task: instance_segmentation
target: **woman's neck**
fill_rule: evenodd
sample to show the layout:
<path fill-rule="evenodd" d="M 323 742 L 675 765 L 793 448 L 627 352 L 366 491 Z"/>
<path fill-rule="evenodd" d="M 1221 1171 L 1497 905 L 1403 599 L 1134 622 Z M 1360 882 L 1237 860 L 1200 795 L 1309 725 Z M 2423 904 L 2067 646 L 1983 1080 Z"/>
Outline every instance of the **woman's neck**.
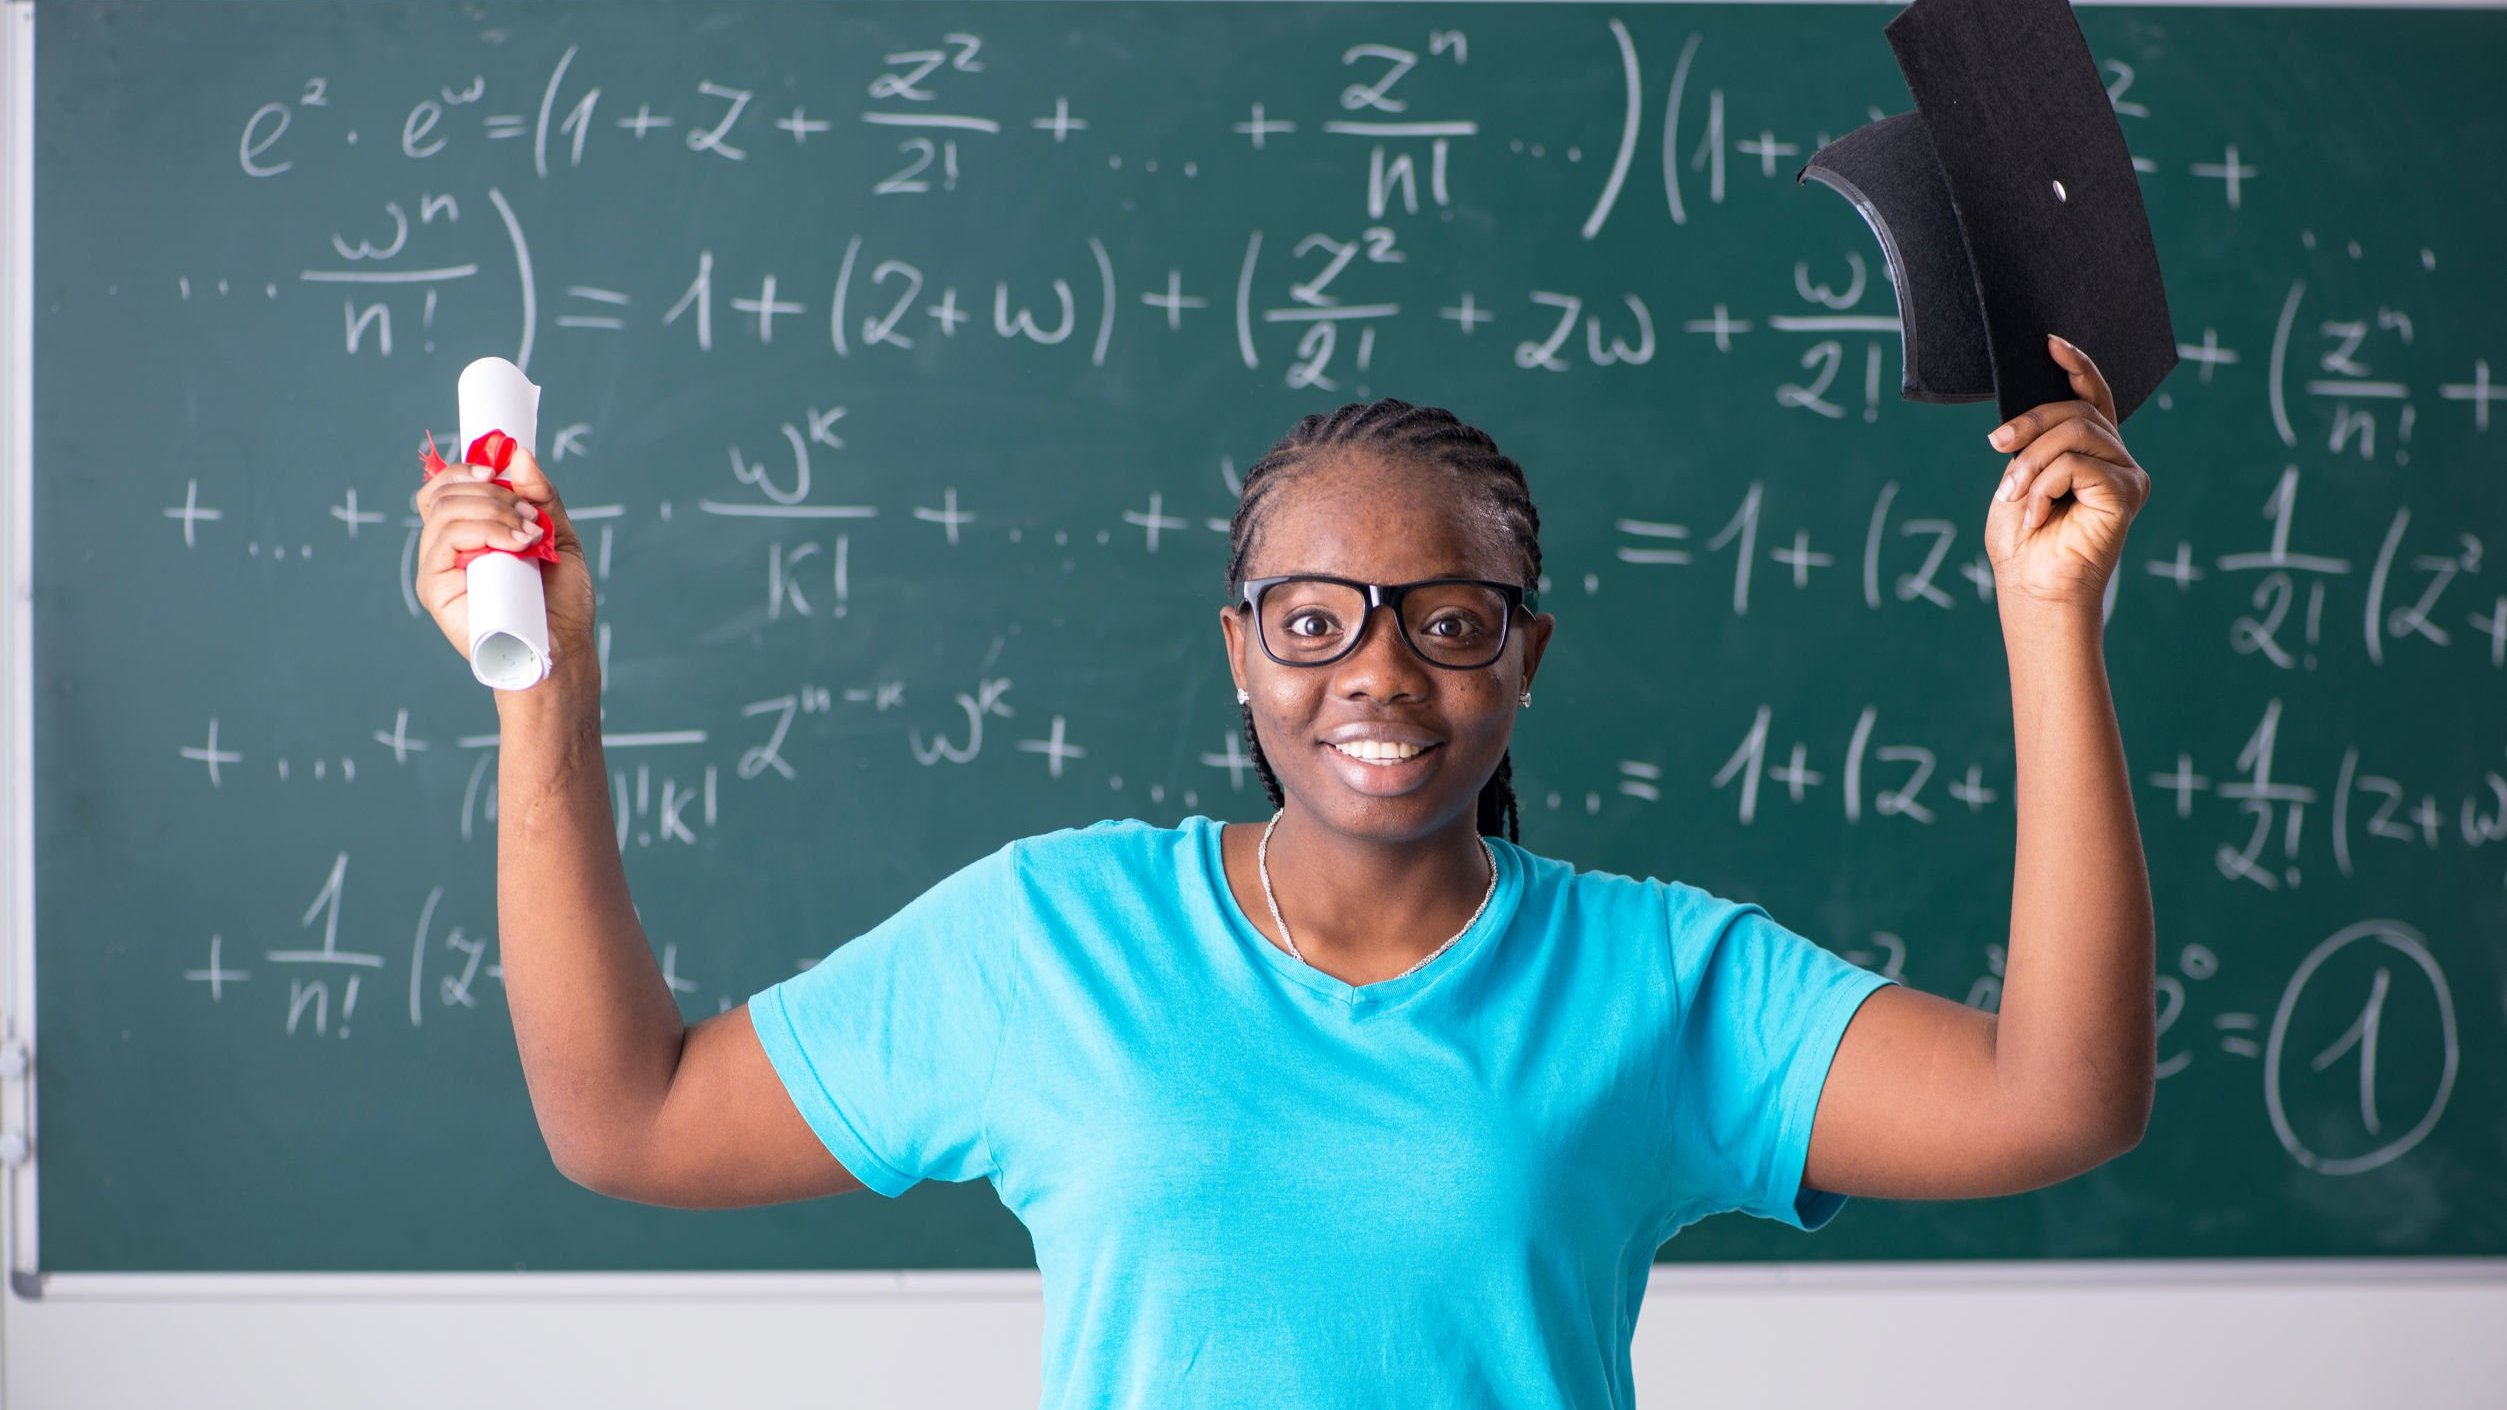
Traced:
<path fill-rule="evenodd" d="M 1327 829 L 1311 814 L 1292 806 L 1280 820 L 1267 850 L 1272 894 L 1300 952 L 1314 965 L 1347 979 L 1344 969 L 1370 975 L 1363 983 L 1400 974 L 1455 936 L 1479 907 L 1491 887 L 1491 865 L 1470 813 L 1425 836 L 1391 841 L 1354 837 Z M 1269 919 L 1269 906 L 1247 913 Z"/>

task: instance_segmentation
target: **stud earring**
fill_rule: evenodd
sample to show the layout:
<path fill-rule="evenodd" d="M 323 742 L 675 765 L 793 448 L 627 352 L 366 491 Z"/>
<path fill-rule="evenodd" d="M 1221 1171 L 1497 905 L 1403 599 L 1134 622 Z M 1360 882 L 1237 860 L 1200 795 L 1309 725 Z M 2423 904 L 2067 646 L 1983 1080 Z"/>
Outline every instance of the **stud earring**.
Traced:
<path fill-rule="evenodd" d="M 1531 694 L 1527 688 L 1519 695 L 1519 705 L 1524 708 L 1528 708 L 1531 703 Z"/>
<path fill-rule="evenodd" d="M 1240 687 L 1236 691 L 1236 700 L 1241 705 L 1248 704 L 1250 699 L 1249 692 L 1245 689 Z"/>

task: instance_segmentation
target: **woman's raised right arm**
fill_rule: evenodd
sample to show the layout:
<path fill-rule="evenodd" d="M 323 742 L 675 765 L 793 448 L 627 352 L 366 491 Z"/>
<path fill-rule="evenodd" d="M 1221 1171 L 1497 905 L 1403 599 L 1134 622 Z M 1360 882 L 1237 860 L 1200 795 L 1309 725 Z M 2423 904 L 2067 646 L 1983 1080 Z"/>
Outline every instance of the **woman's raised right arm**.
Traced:
<path fill-rule="evenodd" d="M 511 490 L 457 466 L 431 479 L 416 496 L 424 525 L 417 560 L 417 594 L 459 651 L 467 656 L 466 578 L 455 558 L 468 547 L 521 547 L 534 540 L 535 506 L 549 516 L 560 559 L 542 567 L 550 624 L 553 674 L 527 690 L 494 692 L 500 725 L 497 801 L 499 954 L 522 1067 L 538 1124 L 558 1170 L 580 1185 L 622 1198 L 677 1207 L 723 1207 L 801 1199 L 862 1188 L 810 1129 L 770 1065 L 742 1006 L 688 1028 L 632 907 L 613 828 L 600 733 L 600 679 L 592 629 L 593 595 L 580 544 L 548 479 L 528 453 L 517 451 L 508 474 Z"/>

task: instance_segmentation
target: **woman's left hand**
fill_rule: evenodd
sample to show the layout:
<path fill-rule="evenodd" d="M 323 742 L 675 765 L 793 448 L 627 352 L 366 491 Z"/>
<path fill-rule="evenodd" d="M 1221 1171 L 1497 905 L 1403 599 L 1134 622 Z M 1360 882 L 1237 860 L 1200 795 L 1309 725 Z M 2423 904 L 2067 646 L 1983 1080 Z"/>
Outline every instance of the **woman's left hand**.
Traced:
<path fill-rule="evenodd" d="M 1989 443 L 2013 456 L 1988 511 L 1985 538 L 2000 594 L 2018 594 L 2036 602 L 2057 605 L 2099 602 L 2118 562 L 2129 523 L 2150 495 L 2150 478 L 2126 450 L 2116 426 L 2112 390 L 2087 355 L 2061 338 L 2049 335 L 2050 355 L 2068 372 L 2077 400 L 2043 403 L 1991 432 Z"/>

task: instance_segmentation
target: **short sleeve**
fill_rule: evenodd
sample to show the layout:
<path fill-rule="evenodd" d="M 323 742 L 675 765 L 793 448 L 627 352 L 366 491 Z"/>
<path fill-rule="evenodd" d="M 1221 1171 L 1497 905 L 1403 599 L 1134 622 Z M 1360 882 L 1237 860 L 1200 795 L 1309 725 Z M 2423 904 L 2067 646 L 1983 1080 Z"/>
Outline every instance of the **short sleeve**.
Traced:
<path fill-rule="evenodd" d="M 1762 907 L 1715 898 L 1693 888 L 1677 887 L 1670 920 L 1681 1003 L 1675 1044 L 1672 1107 L 1675 1158 L 1687 1200 L 1680 1223 L 1733 1208 L 1809 1231 L 1830 1222 L 1846 1197 L 1801 1185 L 1814 1115 L 1834 1054 L 1855 1011 L 1872 992 L 1894 980 L 1850 962 L 1774 921 Z"/>
<path fill-rule="evenodd" d="M 802 1115 L 835 1157 L 868 1188 L 892 1198 L 924 1179 L 963 1181 L 996 1174 L 985 1118 L 995 1063 L 1018 1001 L 1019 937 L 1025 926 L 1014 842 L 943 879 L 878 926 L 840 946 L 809 969 L 756 993 L 749 1002 L 752 1022 L 767 1056 Z"/>

